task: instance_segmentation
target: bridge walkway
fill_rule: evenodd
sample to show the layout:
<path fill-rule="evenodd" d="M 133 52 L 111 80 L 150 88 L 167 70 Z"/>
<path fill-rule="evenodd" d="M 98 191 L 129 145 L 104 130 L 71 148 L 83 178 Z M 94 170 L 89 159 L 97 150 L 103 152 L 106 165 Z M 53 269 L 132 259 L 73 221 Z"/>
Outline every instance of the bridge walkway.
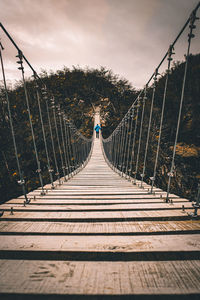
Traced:
<path fill-rule="evenodd" d="M 1 299 L 83 299 L 142 299 L 159 297 L 169 299 L 191 299 L 199 298 L 200 284 L 200 264 L 199 260 L 200 248 L 200 223 L 199 218 L 193 220 L 189 215 L 192 211 L 191 203 L 187 200 L 174 195 L 169 195 L 174 203 L 163 203 L 165 193 L 160 189 L 155 189 L 155 195 L 148 194 L 149 185 L 145 184 L 143 190 L 115 173 L 107 164 L 103 156 L 100 140 L 95 138 L 92 155 L 86 167 L 73 178 L 52 190 L 49 185 L 44 186 L 48 191 L 45 196 L 40 196 L 40 188 L 29 193 L 28 197 L 32 199 L 29 205 L 23 207 L 24 197 L 13 199 L 0 206 L 0 210 L 4 209 L 4 214 L 0 219 L 0 293 Z M 99 113 L 95 114 L 95 122 L 99 122 Z M 10 214 L 13 206 L 14 213 Z M 185 210 L 181 210 L 184 204 Z"/>

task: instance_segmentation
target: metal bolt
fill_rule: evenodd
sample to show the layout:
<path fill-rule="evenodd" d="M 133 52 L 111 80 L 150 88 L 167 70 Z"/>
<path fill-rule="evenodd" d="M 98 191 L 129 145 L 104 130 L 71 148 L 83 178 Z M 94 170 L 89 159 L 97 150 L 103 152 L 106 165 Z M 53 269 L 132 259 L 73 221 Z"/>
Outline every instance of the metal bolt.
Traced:
<path fill-rule="evenodd" d="M 194 208 L 194 212 L 193 217 L 197 217 L 198 215 L 198 211 L 199 205 L 196 205 L 195 203 Z"/>
<path fill-rule="evenodd" d="M 191 218 L 192 217 L 196 218 L 198 215 L 198 210 L 200 207 L 200 184 L 198 184 L 198 190 L 196 199 L 194 200 L 196 200 L 195 204 L 192 200 L 192 205 L 194 208 L 194 213 L 191 214 Z"/>

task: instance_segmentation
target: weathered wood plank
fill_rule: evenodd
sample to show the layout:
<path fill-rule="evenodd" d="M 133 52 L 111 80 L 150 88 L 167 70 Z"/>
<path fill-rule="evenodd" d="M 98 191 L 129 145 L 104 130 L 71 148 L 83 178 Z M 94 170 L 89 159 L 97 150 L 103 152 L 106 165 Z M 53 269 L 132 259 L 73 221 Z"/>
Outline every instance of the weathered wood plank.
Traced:
<path fill-rule="evenodd" d="M 62 233 L 65 234 L 95 234 L 114 234 L 118 235 L 125 234 L 139 234 L 141 235 L 147 233 L 151 234 L 156 233 L 169 234 L 173 232 L 182 232 L 182 234 L 189 232 L 199 232 L 200 228 L 200 221 L 195 221 L 190 220 L 186 221 L 152 221 L 130 222 L 124 222 L 92 223 L 92 222 L 81 224 L 83 223 L 67 223 L 59 222 L 55 223 L 49 222 L 16 222 L 12 221 L 6 222 L 0 222 L 0 234 L 12 232 L 11 233 L 31 234 L 35 233 L 40 234 L 56 234 L 58 235 Z"/>
<path fill-rule="evenodd" d="M 148 194 L 150 186 L 145 183 L 141 189 L 139 179 L 136 185 L 114 173 L 104 160 L 99 139 L 95 139 L 92 157 L 86 167 L 79 173 L 60 186 L 56 183 L 56 190 L 51 190 L 49 183 L 44 187 L 49 191 L 42 197 L 40 188 L 27 194 L 32 202 L 24 208 L 23 204 L 24 200 L 23 196 L 11 200 L 4 204 L 0 205 L 0 209 L 5 210 L 4 214 L 0 219 L 0 297 L 18 296 L 19 300 L 34 294 L 38 296 L 45 295 L 55 298 L 59 295 L 67 297 L 71 300 L 73 295 L 80 297 L 84 295 L 88 297 L 94 295 L 102 298 L 113 295 L 134 297 L 138 295 L 150 297 L 160 295 L 180 297 L 185 296 L 189 299 L 192 295 L 198 297 L 200 290 L 200 264 L 199 260 L 200 250 L 200 223 L 199 218 L 191 219 L 190 213 L 193 209 L 191 202 L 174 194 L 169 194 L 174 203 L 167 204 L 163 200 L 167 193 L 155 187 L 155 194 Z M 14 210 L 14 214 L 10 214 L 11 206 Z M 185 211 L 181 211 L 184 204 Z M 97 113 L 96 120 L 100 118 Z"/>
<path fill-rule="evenodd" d="M 34 294 L 38 295 L 45 294 L 50 296 L 51 294 L 60 295 L 69 295 L 78 295 L 78 299 L 82 299 L 81 295 L 115 295 L 175 295 L 174 299 L 178 299 L 178 295 L 191 295 L 192 297 L 187 299 L 194 299 L 193 296 L 199 292 L 200 262 L 195 260 L 191 261 L 169 261 L 155 262 L 149 261 L 119 262 L 98 262 L 52 261 L 2 260 L 0 263 L 0 269 L 1 275 L 0 288 L 1 294 L 7 294 L 11 293 L 18 294 Z"/>

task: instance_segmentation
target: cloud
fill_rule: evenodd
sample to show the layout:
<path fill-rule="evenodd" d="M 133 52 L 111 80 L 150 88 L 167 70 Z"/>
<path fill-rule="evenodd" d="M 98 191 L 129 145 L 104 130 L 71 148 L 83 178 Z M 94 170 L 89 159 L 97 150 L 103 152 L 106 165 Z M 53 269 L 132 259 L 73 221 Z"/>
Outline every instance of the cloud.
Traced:
<path fill-rule="evenodd" d="M 3 13 L 1 21 L 38 72 L 42 69 L 56 69 L 61 68 L 65 65 L 69 67 L 73 65 L 96 67 L 103 65 L 129 80 L 137 87 L 143 86 L 165 53 L 197 2 L 196 0 L 123 0 L 10 0 L 0 1 L 0 9 Z M 13 78 L 16 73 L 15 55 L 16 51 L 10 44 L 6 37 L 2 34 L 2 41 L 5 46 L 4 56 L 8 62 L 8 76 Z M 178 58 L 183 57 L 184 48 L 186 43 L 182 42 L 178 47 Z M 194 42 L 194 52 L 199 48 L 199 39 Z"/>

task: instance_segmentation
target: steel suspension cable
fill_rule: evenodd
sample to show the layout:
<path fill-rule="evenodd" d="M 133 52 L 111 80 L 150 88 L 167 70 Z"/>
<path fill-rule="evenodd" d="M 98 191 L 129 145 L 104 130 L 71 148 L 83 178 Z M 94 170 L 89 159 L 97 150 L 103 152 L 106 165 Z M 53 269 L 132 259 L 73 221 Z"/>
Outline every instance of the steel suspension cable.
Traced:
<path fill-rule="evenodd" d="M 164 91 L 162 103 L 161 117 L 160 121 L 159 134 L 157 148 L 155 161 L 154 168 L 153 177 L 150 177 L 151 183 L 151 189 L 150 193 L 154 192 L 153 191 L 154 184 L 156 177 L 157 167 L 159 154 L 160 148 L 161 139 L 163 122 L 166 98 L 168 84 L 169 74 L 171 66 L 172 56 L 174 54 L 173 51 L 174 47 L 170 45 L 168 52 L 168 65 L 166 73 L 166 77 L 165 82 Z"/>
<path fill-rule="evenodd" d="M 81 149 L 82 149 L 81 145 L 81 141 L 80 134 L 77 132 L 75 132 L 75 133 L 77 137 L 77 142 L 75 144 L 77 156 L 77 161 L 76 168 L 78 169 L 80 167 L 81 163 Z"/>
<path fill-rule="evenodd" d="M 190 23 L 189 28 L 190 28 L 188 36 L 188 44 L 184 72 L 182 87 L 180 103 L 179 110 L 177 125 L 175 138 L 173 152 L 171 166 L 170 172 L 168 174 L 169 177 L 167 189 L 166 202 L 169 202 L 169 195 L 170 191 L 171 179 L 174 175 L 175 163 L 175 158 L 177 143 L 180 125 L 182 111 L 182 107 L 184 98 L 185 88 L 187 73 L 188 65 L 190 50 L 191 43 L 191 39 L 195 37 L 194 33 L 193 35 L 193 31 L 196 27 L 194 24 L 197 19 L 198 19 L 196 16 L 196 10 L 194 10 L 190 17 Z"/>
<path fill-rule="evenodd" d="M 73 153 L 71 140 L 70 131 L 70 123 L 68 122 L 66 123 L 67 127 L 66 126 L 67 131 L 68 145 L 70 156 L 70 167 L 72 176 L 74 176 L 74 171 L 75 167 L 74 164 L 74 160 L 72 159 L 73 157 Z"/>
<path fill-rule="evenodd" d="M 112 145 L 111 149 L 112 161 L 112 165 L 114 166 L 115 150 L 116 146 L 115 139 L 115 135 L 116 134 L 112 135 Z"/>
<path fill-rule="evenodd" d="M 40 162 L 37 148 L 36 143 L 31 114 L 30 113 L 29 97 L 26 83 L 24 75 L 23 58 L 35 75 L 35 79 L 39 79 L 41 83 L 43 83 L 42 79 L 37 74 L 32 66 L 23 54 L 15 42 L 0 22 L 0 26 L 11 42 L 15 47 L 19 51 L 17 56 L 19 59 L 18 63 L 20 64 L 20 68 L 18 68 L 22 73 L 22 78 L 27 106 L 32 137 L 34 146 L 34 150 L 36 158 L 37 166 L 37 172 L 38 172 L 42 190 L 41 194 L 45 194 L 44 192 L 43 179 L 41 173 Z M 90 148 L 92 144 L 92 141 L 87 141 L 83 139 L 82 135 L 76 131 L 76 129 L 74 133 L 72 127 L 69 134 L 73 137 L 73 143 L 71 144 L 71 148 L 73 153 L 74 169 L 82 164 L 86 158 L 86 155 L 89 154 Z M 49 154 L 47 146 L 45 128 L 43 122 L 43 118 L 40 103 L 40 99 L 39 90 L 37 90 L 36 94 L 39 105 L 38 104 L 39 110 L 39 114 L 41 122 L 42 128 L 42 133 L 44 141 L 45 147 L 45 151 L 47 159 L 47 164 L 49 172 L 54 171 L 50 167 L 50 161 Z M 48 122 L 49 124 L 53 150 L 54 154 L 55 165 L 58 173 L 59 173 L 55 152 L 55 149 L 53 139 L 51 124 L 48 103 L 46 100 L 46 105 L 48 112 Z M 58 146 L 61 157 L 62 168 L 64 167 L 62 154 L 59 137 L 58 132 L 58 128 L 56 125 L 56 134 L 58 138 Z M 21 173 L 20 181 L 22 185 L 24 181 L 23 178 L 23 172 L 19 171 L 19 176 Z M 63 128 L 61 122 L 60 127 L 62 132 L 61 136 L 63 142 L 64 135 Z M 50 178 L 52 185 L 53 189 L 53 178 L 50 172 Z M 64 155 L 66 149 L 64 143 L 63 145 Z M 56 174 L 59 180 L 60 185 L 60 175 Z M 55 110 L 53 113 L 54 121 L 55 119 Z M 66 154 L 65 156 L 66 167 L 67 165 Z M 65 171 L 63 168 L 64 178 L 65 176 Z M 76 134 L 78 137 L 77 139 Z"/>
<path fill-rule="evenodd" d="M 121 174 L 122 176 L 123 168 L 123 164 L 122 166 L 123 160 L 123 152 L 125 137 L 125 130 L 126 132 L 125 127 L 125 122 L 126 122 L 124 118 L 123 118 L 121 126 L 122 126 L 122 137 L 121 141 L 120 154 L 120 168 Z"/>
<path fill-rule="evenodd" d="M 199 1 L 196 6 L 194 10 L 192 12 L 190 16 L 187 20 L 184 25 L 181 29 L 180 31 L 173 42 L 171 44 L 172 47 L 174 47 L 176 43 L 184 31 L 187 26 L 191 20 L 191 15 L 196 15 L 196 13 L 200 7 L 200 1 Z M 168 50 L 159 64 L 156 69 L 159 69 L 162 64 L 167 57 L 168 55 Z M 147 84 L 148 85 L 150 83 L 154 76 L 154 72 L 148 81 Z"/>
<path fill-rule="evenodd" d="M 116 150 L 117 146 L 116 148 L 117 142 L 117 131 L 116 128 L 113 134 L 113 161 L 112 166 L 113 164 L 113 170 L 116 171 L 115 167 L 116 169 L 116 152 L 117 152 Z"/>
<path fill-rule="evenodd" d="M 133 120 L 134 110 L 134 106 L 133 106 L 130 111 L 130 116 L 131 120 L 130 127 L 130 133 L 128 147 L 127 160 L 126 171 L 125 171 L 127 175 L 129 175 L 128 170 L 130 154 L 131 142 L 132 131 L 133 125 Z"/>
<path fill-rule="evenodd" d="M 47 166 L 50 178 L 51 184 L 52 189 L 54 189 L 53 177 L 52 174 L 53 170 L 50 165 L 49 153 L 47 144 L 46 135 L 44 127 L 43 117 L 42 114 L 40 100 L 39 89 L 38 91 L 39 86 L 36 80 L 37 80 L 37 78 L 35 74 L 34 75 L 35 82 L 36 94 L 38 104 L 40 119 L 42 129 L 43 139 L 45 147 L 45 151 L 47 160 Z"/>
<path fill-rule="evenodd" d="M 21 66 L 17 69 L 21 70 L 22 78 L 23 85 L 24 89 L 26 104 L 28 113 L 30 128 L 31 128 L 31 132 L 33 144 L 34 149 L 35 153 L 36 161 L 38 170 L 37 168 L 36 172 L 38 173 L 41 186 L 42 191 L 41 194 L 41 195 L 45 195 L 45 193 L 43 183 L 43 179 L 41 174 L 41 170 L 39 158 L 36 144 L 32 121 L 30 110 L 29 99 L 26 83 L 24 75 L 23 59 L 23 55 L 21 51 L 19 49 L 18 54 L 19 55 L 15 56 L 19 58 L 19 61 L 16 62 Z"/>
<path fill-rule="evenodd" d="M 70 163 L 70 158 L 69 154 L 70 156 L 68 149 L 68 141 L 67 136 L 66 121 L 66 117 L 64 113 L 63 114 L 63 122 L 64 128 L 65 142 L 65 146 L 67 158 L 68 166 L 68 177 L 69 179 L 72 175 L 71 176 Z"/>
<path fill-rule="evenodd" d="M 137 108 L 136 115 L 136 117 L 134 127 L 133 140 L 132 147 L 131 158 L 129 168 L 129 178 L 130 180 L 132 169 L 132 165 L 135 155 L 135 146 L 136 138 L 137 128 L 138 120 L 139 110 L 140 106 L 139 103 L 136 105 L 134 105 L 134 108 Z"/>
<path fill-rule="evenodd" d="M 117 147 L 118 133 L 119 132 L 118 129 L 118 127 L 115 131 L 114 135 L 114 139 L 115 143 L 114 150 L 115 151 L 114 154 L 114 161 L 113 163 L 114 167 L 115 172 L 116 170 L 117 156 Z"/>
<path fill-rule="evenodd" d="M 73 168 L 73 173 L 76 174 L 75 169 L 76 171 L 76 154 L 74 145 L 75 141 L 74 134 L 72 129 L 72 125 L 73 124 L 69 123 L 69 134 L 71 149 L 72 156 Z"/>
<path fill-rule="evenodd" d="M 71 139 L 72 154 L 74 159 L 73 161 L 74 165 L 74 172 L 76 175 L 76 163 L 77 159 L 75 145 L 75 138 L 73 130 L 72 124 L 69 124 L 69 129 L 70 129 L 69 131 Z"/>
<path fill-rule="evenodd" d="M 120 142 L 122 134 L 122 132 L 121 123 L 118 128 L 117 143 L 117 145 L 121 146 Z M 119 168 L 119 161 L 120 147 L 117 147 L 116 152 L 117 150 L 116 155 L 116 167 L 118 171 Z"/>
<path fill-rule="evenodd" d="M 66 151 L 64 139 L 64 135 L 62 123 L 62 113 L 59 105 L 58 107 L 58 113 L 60 125 L 61 137 L 62 143 L 63 145 L 64 155 L 65 167 L 64 165 L 65 169 L 66 171 L 67 169 L 67 162 Z M 65 174 L 64 179 L 64 181 L 67 181 L 66 176 Z"/>
<path fill-rule="evenodd" d="M 126 137 L 124 146 L 124 150 L 123 165 L 123 170 L 124 174 L 126 172 L 125 159 L 125 157 L 127 162 L 127 155 L 126 151 L 127 153 L 127 149 L 129 138 L 129 137 L 130 121 L 129 123 L 130 119 L 130 114 L 128 111 L 127 116 L 127 124 Z"/>
<path fill-rule="evenodd" d="M 57 178 L 59 186 L 60 185 L 61 185 L 60 175 L 58 167 L 57 159 L 56 157 L 55 146 L 54 141 L 52 128 L 50 114 L 48 100 L 48 96 L 47 98 L 46 93 L 44 97 L 46 103 L 46 107 L 48 122 L 49 130 L 50 132 L 51 142 L 53 153 L 55 168 L 56 168 L 56 172 L 55 174 Z"/>
<path fill-rule="evenodd" d="M 141 175 L 141 183 L 140 187 L 144 186 L 143 185 L 144 175 L 145 177 L 146 163 L 147 155 L 149 143 L 150 132 L 152 120 L 152 116 L 154 103 L 156 88 L 157 77 L 158 73 L 158 69 L 156 69 L 155 72 L 153 87 L 153 91 L 152 96 L 151 105 L 149 119 L 148 129 L 146 143 L 144 158 L 143 167 L 143 171 Z"/>
<path fill-rule="evenodd" d="M 121 158 L 121 175 L 123 178 L 124 162 L 125 146 L 126 142 L 127 132 L 127 117 L 125 114 L 125 117 L 123 119 L 123 128 L 124 134 L 122 142 Z"/>
<path fill-rule="evenodd" d="M 55 102 L 54 98 L 51 98 L 51 102 L 52 106 L 51 107 L 53 112 L 53 116 L 55 129 L 57 140 L 58 146 L 61 162 L 61 167 L 63 171 L 64 180 L 66 180 L 66 176 L 64 164 L 61 148 L 59 136 L 58 132 L 58 128 L 57 123 L 55 109 Z"/>
<path fill-rule="evenodd" d="M 8 94 L 7 84 L 6 81 L 4 65 L 3 61 L 2 50 L 4 50 L 3 46 L 2 45 L 0 41 L 0 56 L 1 64 L 3 79 L 4 88 L 7 104 L 9 119 L 10 126 L 11 130 L 11 132 L 14 148 L 15 156 L 17 164 L 18 171 L 20 180 L 18 182 L 19 185 L 21 185 L 23 194 L 25 198 L 25 201 L 28 202 L 28 200 L 25 185 L 25 181 L 23 175 L 23 173 L 21 169 L 19 160 L 18 156 L 18 152 L 17 147 L 15 135 L 13 124 L 12 114 L 11 113 L 10 102 Z"/>
<path fill-rule="evenodd" d="M 124 128 L 123 124 L 124 120 L 122 120 L 120 124 L 120 129 L 119 144 L 120 146 L 119 151 L 119 155 L 118 160 L 119 168 L 120 168 L 122 167 L 121 162 L 121 155 L 123 142 L 124 136 Z M 121 168 L 120 171 L 121 173 Z"/>
<path fill-rule="evenodd" d="M 117 145 L 119 145 L 116 150 L 116 167 L 118 171 L 119 169 L 119 160 L 120 146 L 121 146 L 120 142 L 122 134 L 122 130 L 121 125 L 120 123 L 118 127 L 117 131 L 118 129 L 117 140 Z"/>
<path fill-rule="evenodd" d="M 74 142 L 75 140 L 74 145 L 74 146 L 76 161 L 76 165 L 75 163 L 76 171 L 79 166 L 79 159 L 80 159 L 78 147 L 79 141 L 79 139 L 75 131 L 73 131 L 74 137 Z"/>
<path fill-rule="evenodd" d="M 139 136 L 138 147 L 137 153 L 136 164 L 135 171 L 134 180 L 134 184 L 136 184 L 136 180 L 138 171 L 139 159 L 141 144 L 142 133 L 143 129 L 144 114 L 145 106 L 145 99 L 143 96 L 142 107 L 142 112 L 140 126 Z M 139 100 L 141 100 L 140 98 Z"/>

